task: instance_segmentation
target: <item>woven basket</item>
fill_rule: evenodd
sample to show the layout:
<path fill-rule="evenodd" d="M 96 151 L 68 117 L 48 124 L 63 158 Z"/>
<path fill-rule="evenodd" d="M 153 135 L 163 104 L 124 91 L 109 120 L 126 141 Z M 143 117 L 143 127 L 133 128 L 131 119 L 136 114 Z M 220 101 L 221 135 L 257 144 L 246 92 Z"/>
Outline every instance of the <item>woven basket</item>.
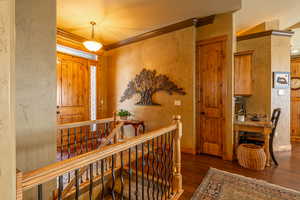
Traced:
<path fill-rule="evenodd" d="M 237 150 L 237 158 L 240 165 L 245 168 L 257 170 L 262 170 L 265 168 L 266 162 L 266 155 L 263 148 L 260 146 L 253 144 L 240 144 Z"/>

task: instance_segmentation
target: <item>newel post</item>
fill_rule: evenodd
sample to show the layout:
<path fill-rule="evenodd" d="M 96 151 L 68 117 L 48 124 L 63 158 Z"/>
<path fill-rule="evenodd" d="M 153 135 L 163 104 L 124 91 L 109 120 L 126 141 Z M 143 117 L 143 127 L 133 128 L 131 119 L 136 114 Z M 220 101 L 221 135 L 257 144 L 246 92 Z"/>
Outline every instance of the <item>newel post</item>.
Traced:
<path fill-rule="evenodd" d="M 182 128 L 182 122 L 180 121 L 181 117 L 180 115 L 176 115 L 178 116 L 173 116 L 174 123 L 178 126 L 177 127 L 174 140 L 174 161 L 173 159 L 174 166 L 173 173 L 174 179 L 173 184 L 174 192 L 181 192 L 182 190 L 182 184 L 181 165 L 181 146 Z"/>
<path fill-rule="evenodd" d="M 16 200 L 22 200 L 23 198 L 22 178 L 22 172 L 18 170 L 16 170 Z"/>

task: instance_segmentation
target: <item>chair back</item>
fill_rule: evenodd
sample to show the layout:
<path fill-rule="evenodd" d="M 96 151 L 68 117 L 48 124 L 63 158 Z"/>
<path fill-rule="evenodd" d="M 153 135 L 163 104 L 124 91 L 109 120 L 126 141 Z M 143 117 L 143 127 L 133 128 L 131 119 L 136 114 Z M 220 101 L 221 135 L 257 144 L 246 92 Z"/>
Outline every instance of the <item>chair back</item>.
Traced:
<path fill-rule="evenodd" d="M 274 135 L 277 127 L 281 112 L 281 108 L 277 108 L 275 109 L 274 109 L 272 114 L 271 121 L 273 126 L 272 131 L 272 136 Z"/>

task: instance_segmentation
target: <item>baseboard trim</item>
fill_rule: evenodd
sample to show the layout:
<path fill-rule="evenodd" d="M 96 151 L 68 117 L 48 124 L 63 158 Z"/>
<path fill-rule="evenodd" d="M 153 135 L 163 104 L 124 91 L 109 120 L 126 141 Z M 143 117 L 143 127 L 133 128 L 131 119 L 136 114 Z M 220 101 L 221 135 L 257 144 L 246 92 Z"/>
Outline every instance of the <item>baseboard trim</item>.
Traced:
<path fill-rule="evenodd" d="M 291 151 L 292 148 L 290 143 L 289 145 L 285 145 L 275 146 L 274 149 L 275 152 L 290 151 Z"/>
<path fill-rule="evenodd" d="M 184 153 L 196 155 L 196 150 L 192 148 L 181 148 L 181 152 Z"/>

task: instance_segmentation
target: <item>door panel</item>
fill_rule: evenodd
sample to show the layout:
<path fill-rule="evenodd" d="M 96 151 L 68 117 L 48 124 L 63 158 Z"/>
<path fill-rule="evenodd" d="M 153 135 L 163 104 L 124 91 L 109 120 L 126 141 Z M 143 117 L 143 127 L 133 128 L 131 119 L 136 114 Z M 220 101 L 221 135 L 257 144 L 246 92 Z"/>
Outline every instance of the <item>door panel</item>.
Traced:
<path fill-rule="evenodd" d="M 225 58 L 224 54 L 225 48 L 225 39 L 219 40 L 213 40 L 210 42 L 206 41 L 203 43 L 199 43 L 197 47 L 197 79 L 198 83 L 197 92 L 197 113 L 198 113 L 197 117 L 198 147 L 201 153 L 219 156 L 223 156 L 223 146 L 224 124 L 224 104 L 223 99 L 225 98 L 224 85 L 224 78 Z"/>
<path fill-rule="evenodd" d="M 58 53 L 57 55 L 58 59 L 57 64 L 57 111 L 58 109 L 57 118 L 57 124 L 76 122 L 89 120 L 89 98 L 89 71 L 88 60 L 85 59 Z"/>
<path fill-rule="evenodd" d="M 294 142 L 300 142 L 300 90 L 291 90 L 291 140 Z M 291 61 L 291 77 L 298 78 L 300 78 L 300 58 L 293 58 Z"/>

